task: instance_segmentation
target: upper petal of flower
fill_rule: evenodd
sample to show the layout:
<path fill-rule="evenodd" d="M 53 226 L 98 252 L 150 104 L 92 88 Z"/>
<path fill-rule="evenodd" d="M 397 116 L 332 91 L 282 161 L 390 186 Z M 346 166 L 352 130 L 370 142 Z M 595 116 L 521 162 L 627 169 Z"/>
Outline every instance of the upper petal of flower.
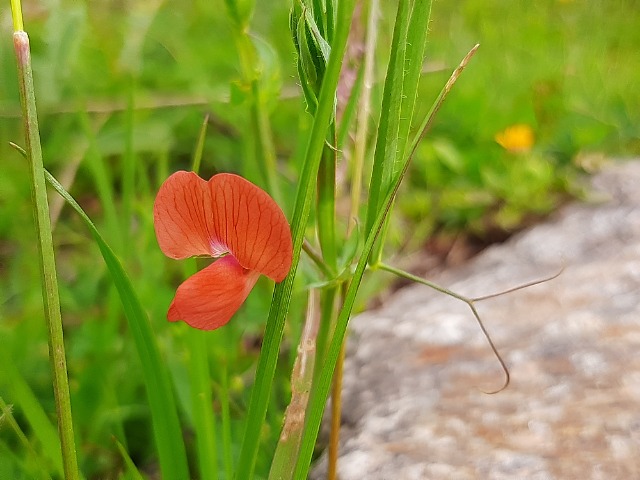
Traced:
<path fill-rule="evenodd" d="M 228 255 L 222 258 L 190 277 L 178 287 L 176 295 L 169 308 L 167 318 L 171 321 L 183 320 L 192 327 L 205 330 L 210 330 L 218 328 L 226 324 L 240 307 L 255 284 L 259 276 L 259 272 L 244 269 L 233 256 Z"/>
<path fill-rule="evenodd" d="M 162 185 L 156 197 L 154 205 L 154 225 L 159 245 L 164 254 L 175 259 L 180 259 L 198 255 L 213 255 L 211 244 L 211 233 L 208 225 L 212 210 L 210 193 L 207 182 L 193 172 L 179 171 L 169 177 Z"/>
<path fill-rule="evenodd" d="M 179 171 L 170 176 L 160 188 L 154 206 L 154 224 L 160 248 L 167 256 L 177 259 L 198 255 L 218 256 L 228 252 L 234 256 L 243 268 L 260 272 L 276 281 L 282 281 L 289 271 L 292 259 L 292 241 L 289 226 L 283 212 L 271 197 L 260 188 L 239 176 L 231 174 L 220 174 L 213 176 L 208 183 L 192 172 Z"/>
<path fill-rule="evenodd" d="M 282 281 L 290 270 L 292 259 L 292 241 L 289 225 L 282 210 L 266 192 L 250 182 L 239 176 L 231 174 L 219 174 L 212 177 L 209 183 L 209 188 L 213 211 L 211 230 L 214 240 L 225 246 L 244 268 L 257 271 L 278 282 Z"/>

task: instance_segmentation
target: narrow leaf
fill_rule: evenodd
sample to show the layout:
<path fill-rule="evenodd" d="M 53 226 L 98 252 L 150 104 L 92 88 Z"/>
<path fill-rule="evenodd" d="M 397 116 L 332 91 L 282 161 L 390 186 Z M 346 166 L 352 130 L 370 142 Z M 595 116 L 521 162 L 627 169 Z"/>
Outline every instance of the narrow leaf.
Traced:
<path fill-rule="evenodd" d="M 104 240 L 91 220 L 75 200 L 49 172 L 45 171 L 46 179 L 54 188 L 81 217 L 91 232 L 100 250 L 121 300 L 131 333 L 145 374 L 144 379 L 150 407 L 154 434 L 163 478 L 172 479 L 186 479 L 190 478 L 184 444 L 170 379 L 148 318 L 127 275 L 115 254 Z"/>

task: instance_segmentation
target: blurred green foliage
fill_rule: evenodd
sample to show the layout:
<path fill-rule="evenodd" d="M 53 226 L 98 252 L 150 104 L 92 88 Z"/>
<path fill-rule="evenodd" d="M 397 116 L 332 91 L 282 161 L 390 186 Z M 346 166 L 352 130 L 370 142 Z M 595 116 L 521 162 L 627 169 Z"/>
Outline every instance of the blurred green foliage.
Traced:
<path fill-rule="evenodd" d="M 471 0 L 435 3 L 417 109 L 426 112 L 455 65 L 475 42 L 482 47 L 448 98 L 429 137 L 421 144 L 399 199 L 389 238 L 406 247 L 417 248 L 437 231 L 466 231 L 481 237 L 495 230 L 513 231 L 532 217 L 549 213 L 572 191 L 584 157 L 601 153 L 616 157 L 640 153 L 640 93 L 637 74 L 640 69 L 640 12 L 636 1 L 543 1 Z M 212 113 L 202 167 L 203 177 L 216 171 L 243 171 L 254 153 L 241 63 L 223 1 L 194 0 L 188 1 L 86 2 L 50 0 L 28 4 L 24 20 L 31 39 L 45 163 L 84 207 L 118 251 L 149 314 L 172 373 L 186 425 L 192 422 L 184 357 L 188 354 L 184 325 L 169 325 L 164 320 L 167 307 L 183 275 L 182 266 L 165 258 L 156 246 L 150 212 L 157 187 L 170 172 L 188 167 L 204 113 Z M 125 464 L 112 438 L 117 438 L 144 472 L 153 472 L 156 467 L 141 371 L 125 328 L 119 303 L 98 253 L 82 224 L 69 209 L 62 209 L 55 231 L 72 396 L 81 467 L 87 478 L 122 478 Z M 1 353 L 0 396 L 15 407 L 14 416 L 39 452 L 47 452 L 39 434 L 51 427 L 54 411 L 30 208 L 27 165 L 7 141 L 22 142 L 17 84 L 7 10 L 0 12 L 0 322 Z M 296 74 L 295 51 L 288 28 L 289 1 L 258 2 L 250 27 L 263 69 L 264 100 L 269 107 L 284 199 L 283 208 L 290 216 L 299 164 L 301 130 L 309 124 Z M 262 279 L 235 320 L 210 341 L 214 392 L 219 392 L 223 381 L 217 368 L 224 357 L 229 373 L 234 443 L 238 444 L 262 326 L 270 300 L 268 283 Z M 27 478 L 38 468 L 0 420 L 0 478 Z M 508 152 L 495 141 L 496 134 L 517 123 L 531 126 L 535 141 L 530 151 Z M 379 77 L 384 72 L 395 4 L 384 6 L 379 45 Z M 135 178 L 131 218 L 122 219 L 122 178 L 128 162 L 134 162 Z M 271 396 L 275 405 L 286 405 L 292 352 L 284 348 L 281 388 Z M 16 388 L 21 378 L 29 387 L 51 424 L 20 407 L 27 397 Z M 272 409 L 263 433 L 267 442 L 276 442 L 281 418 L 278 408 Z M 292 318 L 300 318 L 304 294 L 301 284 L 298 295 Z M 258 459 L 258 472 L 267 470 L 270 458 Z M 379 109 L 381 90 L 374 94 Z M 53 208 L 61 200 L 51 195 Z"/>

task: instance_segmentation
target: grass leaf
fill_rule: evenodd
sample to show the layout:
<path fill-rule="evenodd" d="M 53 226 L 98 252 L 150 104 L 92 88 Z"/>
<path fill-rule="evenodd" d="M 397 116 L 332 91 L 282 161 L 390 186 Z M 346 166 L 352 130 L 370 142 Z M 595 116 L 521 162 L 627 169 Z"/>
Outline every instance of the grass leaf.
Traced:
<path fill-rule="evenodd" d="M 131 333 L 145 374 L 144 378 L 151 414 L 155 440 L 158 451 L 160 466 L 165 479 L 190 479 L 187 461 L 186 452 L 169 374 L 163 362 L 156 339 L 148 318 L 129 279 L 120 262 L 109 246 L 104 240 L 91 220 L 75 200 L 49 172 L 45 171 L 46 179 L 54 188 L 81 217 L 91 232 L 99 248 L 121 300 Z"/>

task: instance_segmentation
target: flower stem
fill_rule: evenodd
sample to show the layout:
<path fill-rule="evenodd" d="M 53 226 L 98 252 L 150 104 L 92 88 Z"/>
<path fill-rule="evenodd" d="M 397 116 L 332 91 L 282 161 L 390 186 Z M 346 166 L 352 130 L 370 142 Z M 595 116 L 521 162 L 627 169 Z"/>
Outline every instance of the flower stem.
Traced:
<path fill-rule="evenodd" d="M 274 287 L 273 298 L 256 373 L 256 382 L 253 388 L 247 418 L 247 423 L 238 462 L 237 479 L 252 478 L 260 439 L 258 426 L 262 425 L 265 419 L 277 362 L 280 343 L 283 335 L 285 318 L 289 308 L 293 286 L 313 198 L 314 182 L 316 178 L 327 131 L 332 117 L 335 94 L 356 0 L 344 0 L 338 3 L 336 29 L 331 53 L 320 92 L 318 106 L 309 136 L 292 219 L 293 257 L 292 268 L 285 280 Z M 306 463 L 303 469 L 308 470 L 310 456 L 302 461 Z M 295 478 L 306 478 L 305 474 Z M 300 461 L 296 467 L 300 469 Z"/>
<path fill-rule="evenodd" d="M 79 480 L 79 471 L 77 462 L 72 420 L 70 399 L 60 305 L 51 227 L 37 117 L 28 36 L 22 29 L 22 22 L 19 1 L 13 1 L 12 5 L 15 31 L 13 35 L 18 70 L 20 93 L 25 130 L 26 150 L 30 166 L 33 207 L 38 244 L 45 318 L 47 322 L 50 360 L 52 368 L 53 384 L 58 422 L 58 431 L 61 443 L 64 473 L 67 480 Z"/>
<path fill-rule="evenodd" d="M 280 437 L 273 459 L 268 479 L 293 479 L 297 457 L 303 432 L 306 407 L 313 380 L 316 357 L 316 340 L 321 316 L 316 305 L 318 293 L 312 288 L 309 292 L 309 298 L 305 323 L 298 348 L 298 353 L 295 360 L 291 380 L 291 401 L 285 412 L 285 418 Z"/>

